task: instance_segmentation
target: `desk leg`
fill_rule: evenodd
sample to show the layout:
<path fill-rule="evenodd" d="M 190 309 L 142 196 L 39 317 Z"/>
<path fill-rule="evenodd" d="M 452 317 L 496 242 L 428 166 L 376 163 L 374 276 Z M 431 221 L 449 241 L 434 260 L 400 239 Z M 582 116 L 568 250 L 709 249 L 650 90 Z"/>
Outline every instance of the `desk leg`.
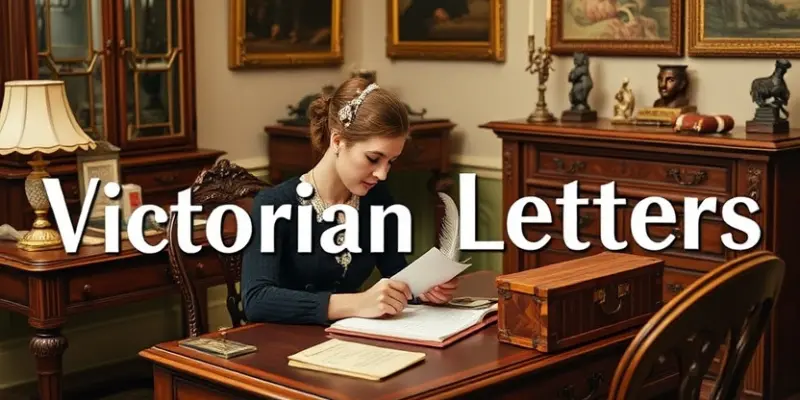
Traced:
<path fill-rule="evenodd" d="M 37 329 L 30 342 L 30 349 L 35 357 L 40 399 L 45 400 L 54 400 L 62 398 L 62 357 L 68 346 L 67 339 L 61 335 L 60 328 L 54 329 Z"/>
<path fill-rule="evenodd" d="M 454 181 L 447 173 L 439 171 L 434 171 L 428 185 L 433 197 L 433 204 L 435 207 L 435 242 L 434 246 L 439 246 L 439 237 L 441 233 L 442 223 L 445 212 L 444 204 L 439 197 L 437 193 L 442 192 L 449 194 L 449 189 L 453 186 Z"/>

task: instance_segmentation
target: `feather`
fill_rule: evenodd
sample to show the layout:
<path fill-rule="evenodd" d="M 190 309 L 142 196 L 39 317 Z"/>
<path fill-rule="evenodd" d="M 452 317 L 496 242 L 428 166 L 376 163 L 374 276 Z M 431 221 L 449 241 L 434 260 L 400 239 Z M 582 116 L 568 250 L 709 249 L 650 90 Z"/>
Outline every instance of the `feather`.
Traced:
<path fill-rule="evenodd" d="M 452 198 L 445 193 L 439 192 L 438 194 L 444 204 L 445 208 L 444 217 L 442 221 L 442 227 L 438 242 L 440 247 L 440 251 L 452 261 L 459 262 L 460 255 L 459 218 L 459 211 L 456 204 Z"/>

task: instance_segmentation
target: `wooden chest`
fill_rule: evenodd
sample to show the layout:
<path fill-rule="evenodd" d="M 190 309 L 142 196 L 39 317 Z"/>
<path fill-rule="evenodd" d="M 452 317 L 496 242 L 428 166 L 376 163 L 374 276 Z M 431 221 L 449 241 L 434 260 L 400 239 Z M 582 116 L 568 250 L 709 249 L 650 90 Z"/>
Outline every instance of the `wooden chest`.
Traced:
<path fill-rule="evenodd" d="M 645 324 L 662 305 L 662 283 L 664 262 L 660 259 L 623 253 L 605 252 L 595 255 L 520 272 L 498 276 L 496 282 L 498 293 L 498 338 L 502 342 L 534 349 L 541 352 L 553 352 L 579 345 L 628 329 Z"/>

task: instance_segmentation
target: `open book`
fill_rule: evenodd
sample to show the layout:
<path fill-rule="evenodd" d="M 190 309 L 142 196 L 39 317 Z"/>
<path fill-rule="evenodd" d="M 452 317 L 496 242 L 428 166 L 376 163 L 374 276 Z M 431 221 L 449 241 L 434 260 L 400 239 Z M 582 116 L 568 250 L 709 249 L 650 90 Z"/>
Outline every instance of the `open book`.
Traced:
<path fill-rule="evenodd" d="M 376 381 L 383 379 L 424 360 L 426 355 L 421 352 L 412 352 L 332 339 L 289 356 L 289 366 L 311 370 Z"/>
<path fill-rule="evenodd" d="M 354 317 L 339 320 L 325 330 L 330 333 L 355 336 L 434 347 L 445 347 L 466 336 L 496 321 L 497 317 L 497 303 L 492 306 L 480 309 L 455 308 L 425 305 L 409 305 L 398 315 L 374 319 Z"/>

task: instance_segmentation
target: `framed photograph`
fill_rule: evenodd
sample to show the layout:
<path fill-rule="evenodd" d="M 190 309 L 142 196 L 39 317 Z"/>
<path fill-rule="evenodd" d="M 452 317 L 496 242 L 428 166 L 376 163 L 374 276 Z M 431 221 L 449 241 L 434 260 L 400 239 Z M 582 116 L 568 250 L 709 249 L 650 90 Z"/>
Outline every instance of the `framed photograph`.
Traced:
<path fill-rule="evenodd" d="M 551 0 L 551 17 L 548 36 L 552 54 L 569 55 L 581 51 L 591 55 L 618 56 L 645 56 L 678 57 L 683 55 L 683 31 L 682 14 L 683 0 L 651 0 L 646 2 L 635 0 L 619 0 L 615 2 L 592 0 Z"/>
<path fill-rule="evenodd" d="M 785 57 L 794 58 L 800 51 L 800 1 L 790 0 L 688 0 L 688 52 L 690 56 L 777 57 Z"/>
<path fill-rule="evenodd" d="M 395 59 L 478 60 L 505 62 L 505 0 L 387 0 L 387 57 Z"/>
<path fill-rule="evenodd" d="M 316 66 L 333 66 L 343 64 L 342 39 L 342 0 L 229 0 L 229 69 Z"/>
<path fill-rule="evenodd" d="M 89 185 L 92 178 L 97 178 L 100 180 L 93 206 L 91 210 L 90 219 L 96 219 L 104 217 L 104 209 L 106 205 L 119 205 L 119 200 L 113 200 L 107 197 L 104 192 L 104 187 L 107 182 L 118 182 L 121 186 L 121 172 L 119 160 L 119 148 L 105 141 L 97 141 L 97 146 L 94 150 L 86 151 L 81 151 L 77 153 L 77 161 L 78 183 L 81 201 L 82 202 L 89 190 Z"/>

